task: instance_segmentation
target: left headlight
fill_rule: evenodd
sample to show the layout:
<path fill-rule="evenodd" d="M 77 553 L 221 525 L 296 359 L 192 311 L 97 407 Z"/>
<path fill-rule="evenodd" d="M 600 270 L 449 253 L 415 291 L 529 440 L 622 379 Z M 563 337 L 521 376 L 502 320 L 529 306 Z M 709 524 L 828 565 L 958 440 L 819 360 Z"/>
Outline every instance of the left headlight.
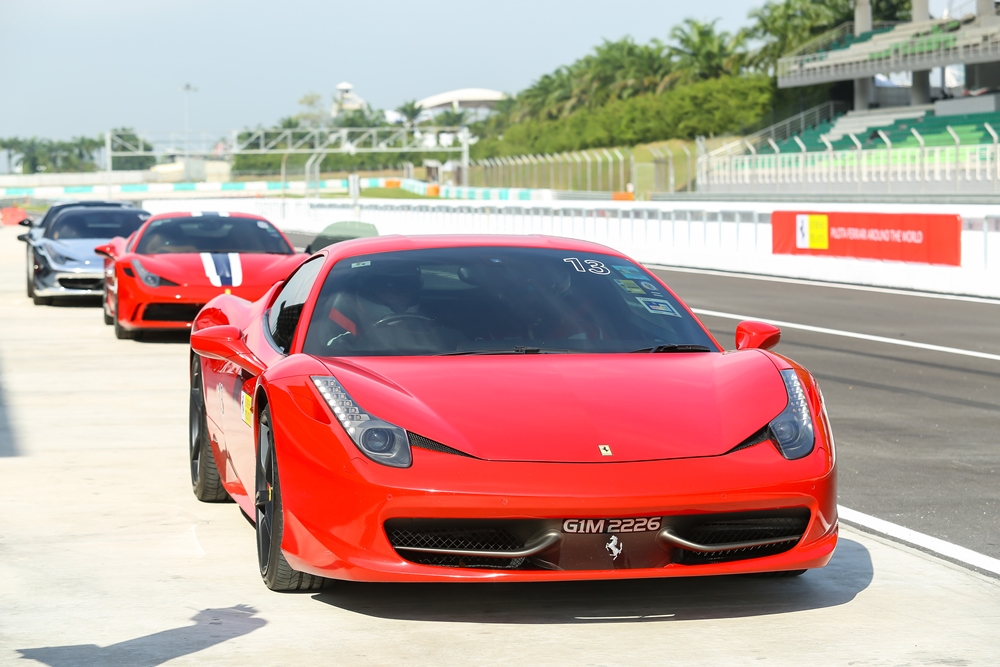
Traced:
<path fill-rule="evenodd" d="M 814 428 L 806 394 L 799 378 L 793 369 L 779 371 L 786 388 L 788 402 L 784 410 L 768 425 L 779 449 L 784 457 L 791 460 L 802 458 L 812 451 L 815 439 Z"/>
<path fill-rule="evenodd" d="M 412 460 L 408 439 L 404 429 L 379 419 L 361 408 L 334 377 L 325 377 L 313 376 L 311 379 L 324 399 L 356 446 L 369 459 L 388 466 L 404 468 L 411 466 Z"/>

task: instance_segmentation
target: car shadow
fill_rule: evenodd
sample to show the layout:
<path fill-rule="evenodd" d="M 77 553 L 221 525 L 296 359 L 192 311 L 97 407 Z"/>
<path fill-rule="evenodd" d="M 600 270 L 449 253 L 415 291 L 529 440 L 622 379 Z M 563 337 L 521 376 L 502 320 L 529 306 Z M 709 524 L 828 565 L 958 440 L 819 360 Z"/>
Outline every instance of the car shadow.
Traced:
<path fill-rule="evenodd" d="M 81 297 L 54 297 L 50 306 L 60 308 L 102 308 L 102 296 L 83 296 Z"/>
<path fill-rule="evenodd" d="M 332 583 L 331 587 L 313 596 L 315 600 L 342 609 L 379 618 L 436 622 L 543 624 L 638 622 L 732 618 L 771 615 L 845 605 L 870 585 L 874 573 L 869 551 L 857 541 L 841 538 L 834 557 L 826 568 L 809 571 L 799 577 L 771 578 L 749 575 L 583 582 L 394 584 Z"/>
<path fill-rule="evenodd" d="M 135 341 L 141 344 L 188 344 L 190 340 L 190 331 L 186 330 L 168 331 L 144 331 L 139 334 Z"/>
<path fill-rule="evenodd" d="M 127 665 L 131 667 L 154 667 L 179 657 L 192 654 L 228 640 L 248 634 L 266 625 L 267 621 L 256 617 L 257 610 L 247 605 L 237 605 L 229 608 L 201 610 L 192 617 L 194 624 L 167 630 L 101 647 L 90 644 L 17 649 L 23 659 L 29 659 L 54 667 L 104 667 L 110 665 Z"/>

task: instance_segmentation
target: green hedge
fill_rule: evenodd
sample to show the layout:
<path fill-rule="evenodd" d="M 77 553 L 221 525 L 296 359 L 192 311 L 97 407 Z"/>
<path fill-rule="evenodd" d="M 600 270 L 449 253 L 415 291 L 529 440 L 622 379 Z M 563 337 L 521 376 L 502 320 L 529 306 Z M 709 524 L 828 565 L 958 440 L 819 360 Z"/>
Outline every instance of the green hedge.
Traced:
<path fill-rule="evenodd" d="M 502 136 L 484 137 L 472 149 L 475 158 L 528 153 L 549 153 L 610 146 L 633 145 L 676 138 L 689 139 L 699 135 L 705 136 L 737 133 L 743 128 L 759 122 L 771 109 L 775 92 L 773 80 L 766 75 L 724 77 L 682 86 L 658 95 L 645 95 L 625 100 L 615 100 L 598 109 L 584 109 L 564 118 L 553 120 L 530 120 L 510 125 L 503 130 Z"/>

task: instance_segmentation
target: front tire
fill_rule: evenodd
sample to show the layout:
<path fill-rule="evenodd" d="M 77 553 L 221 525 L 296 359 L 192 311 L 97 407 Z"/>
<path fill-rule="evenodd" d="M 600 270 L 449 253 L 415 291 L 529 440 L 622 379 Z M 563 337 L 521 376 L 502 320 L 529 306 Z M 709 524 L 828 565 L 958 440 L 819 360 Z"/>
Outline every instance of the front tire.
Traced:
<path fill-rule="evenodd" d="M 207 420 L 204 397 L 204 386 L 200 356 L 194 356 L 191 363 L 191 377 L 189 417 L 189 458 L 193 493 L 201 502 L 223 502 L 231 500 L 222 483 L 208 435 Z"/>
<path fill-rule="evenodd" d="M 283 531 L 283 518 L 278 470 L 275 452 L 270 410 L 266 405 L 258 416 L 258 449 L 255 491 L 256 518 L 255 522 L 260 572 L 265 585 L 272 591 L 286 591 L 317 590 L 323 587 L 326 579 L 291 569 L 281 550 Z"/>
<path fill-rule="evenodd" d="M 111 314 L 109 306 L 109 295 L 106 282 L 105 281 L 104 290 L 104 294 L 102 303 L 103 319 L 105 325 L 113 325 L 115 322 L 115 316 Z"/>
<path fill-rule="evenodd" d="M 117 339 L 124 340 L 132 339 L 134 336 L 133 332 L 124 328 L 120 322 L 120 312 L 117 295 L 115 301 L 115 313 L 113 321 L 115 335 Z"/>

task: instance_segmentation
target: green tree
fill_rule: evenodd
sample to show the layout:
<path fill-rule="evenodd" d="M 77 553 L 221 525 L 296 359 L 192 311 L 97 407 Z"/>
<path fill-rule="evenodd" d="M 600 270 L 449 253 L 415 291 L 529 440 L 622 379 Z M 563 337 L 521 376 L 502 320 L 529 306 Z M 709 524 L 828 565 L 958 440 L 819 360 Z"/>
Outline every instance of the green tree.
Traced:
<path fill-rule="evenodd" d="M 295 117 L 302 127 L 316 128 L 324 125 L 329 118 L 329 114 L 326 109 L 321 95 L 314 92 L 304 94 L 299 100 L 298 103 L 302 110 Z"/>
<path fill-rule="evenodd" d="M 406 102 L 401 106 L 396 108 L 396 112 L 403 116 L 405 125 L 408 127 L 412 127 L 416 122 L 421 113 L 423 112 L 423 108 L 418 104 L 416 100 L 411 100 Z"/>
<path fill-rule="evenodd" d="M 717 31 L 715 27 L 718 19 L 706 23 L 688 18 L 679 25 L 673 27 L 670 32 L 672 43 L 668 48 L 675 58 L 674 80 L 686 83 L 702 80 L 713 79 L 726 75 L 740 74 L 747 59 L 747 53 L 744 48 L 745 34 L 732 35 L 725 31 Z"/>

